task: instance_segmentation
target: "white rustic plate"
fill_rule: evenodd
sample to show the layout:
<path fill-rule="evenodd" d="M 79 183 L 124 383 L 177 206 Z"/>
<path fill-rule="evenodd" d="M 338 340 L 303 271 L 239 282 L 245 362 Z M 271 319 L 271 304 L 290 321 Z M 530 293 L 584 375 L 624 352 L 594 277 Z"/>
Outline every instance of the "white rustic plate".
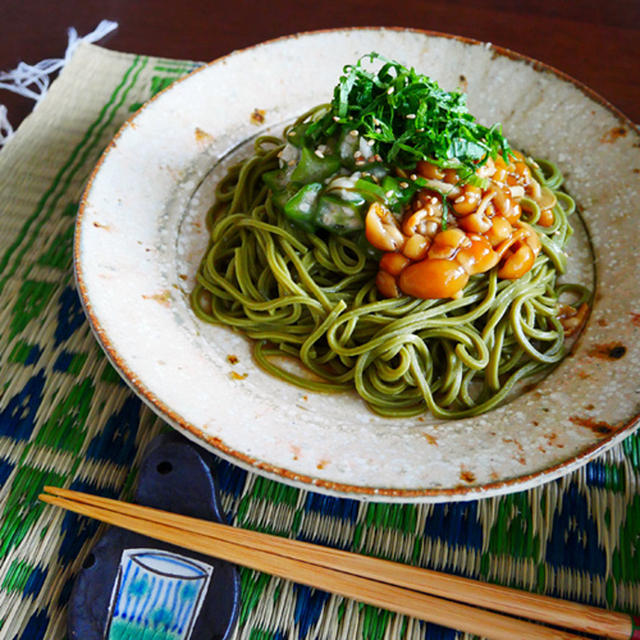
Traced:
<path fill-rule="evenodd" d="M 334 495 L 384 501 L 438 501 L 476 498 L 525 489 L 569 472 L 631 433 L 636 424 L 640 403 L 640 270 L 637 217 L 640 194 L 640 135 L 630 122 L 591 91 L 553 69 L 497 47 L 439 34 L 393 29 L 357 29 L 312 33 L 284 38 L 235 53 L 214 62 L 167 89 L 126 123 L 104 153 L 84 196 L 77 223 L 75 261 L 79 291 L 94 331 L 113 364 L 141 398 L 178 430 L 233 462 L 274 479 Z M 535 388 L 521 391 L 509 404 L 476 418 L 443 422 L 428 418 L 388 420 L 370 413 L 356 396 L 312 394 L 272 378 L 254 366 L 248 341 L 226 329 L 202 325 L 190 311 L 187 295 L 207 239 L 202 217 L 212 198 L 212 185 L 237 147 L 269 127 L 276 130 L 312 105 L 327 101 L 343 66 L 371 50 L 399 60 L 437 79 L 447 90 L 461 86 L 468 91 L 470 109 L 482 123 L 500 121 L 514 146 L 556 162 L 567 177 L 567 187 L 581 205 L 588 233 L 576 219 L 578 240 L 571 249 L 574 266 L 586 282 L 597 283 L 594 310 L 573 354 Z"/>

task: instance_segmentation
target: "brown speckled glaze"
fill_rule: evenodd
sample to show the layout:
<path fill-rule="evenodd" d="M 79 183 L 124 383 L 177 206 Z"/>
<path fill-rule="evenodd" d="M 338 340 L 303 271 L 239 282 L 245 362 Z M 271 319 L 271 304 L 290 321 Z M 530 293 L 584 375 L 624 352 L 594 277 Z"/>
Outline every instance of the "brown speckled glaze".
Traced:
<path fill-rule="evenodd" d="M 75 265 L 79 291 L 95 335 L 118 371 L 149 406 L 177 429 L 235 463 L 278 480 L 330 494 L 384 501 L 437 501 L 470 499 L 529 488 L 571 471 L 630 434 L 637 424 L 640 401 L 640 262 L 636 256 L 638 201 L 640 194 L 640 134 L 633 124 L 593 92 L 560 72 L 518 54 L 463 38 L 412 30 L 363 28 L 302 34 L 259 45 L 219 59 L 162 92 L 121 129 L 100 160 L 82 200 L 75 237 Z M 305 392 L 269 377 L 254 365 L 247 340 L 229 330 L 202 325 L 190 312 L 187 297 L 206 239 L 202 221 L 221 167 L 217 163 L 241 142 L 270 127 L 274 131 L 310 106 L 328 100 L 342 66 L 373 50 L 409 64 L 438 80 L 447 90 L 465 84 L 471 111 L 484 123 L 500 121 L 514 146 L 556 162 L 567 177 L 567 187 L 579 202 L 588 231 L 570 251 L 581 275 L 589 281 L 597 272 L 597 293 L 591 316 L 571 355 L 538 385 L 524 389 L 506 405 L 477 418 L 444 422 L 428 417 L 391 420 L 373 416 L 353 394 L 327 395 Z"/>

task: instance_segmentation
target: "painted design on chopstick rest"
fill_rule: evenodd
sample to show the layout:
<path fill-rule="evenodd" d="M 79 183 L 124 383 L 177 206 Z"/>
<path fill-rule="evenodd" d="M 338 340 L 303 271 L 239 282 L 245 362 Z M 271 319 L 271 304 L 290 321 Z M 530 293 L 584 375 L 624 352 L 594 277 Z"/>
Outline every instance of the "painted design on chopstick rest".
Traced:
<path fill-rule="evenodd" d="M 82 569 L 77 575 L 69 600 L 67 619 L 69 640 L 227 640 L 234 629 L 240 604 L 240 580 L 235 566 L 209 556 L 190 553 L 181 548 L 117 527 L 110 527 L 85 557 Z M 133 498 L 133 502 L 170 512 L 217 522 L 226 522 L 219 502 L 213 457 L 175 432 L 168 432 L 155 437 L 148 445 L 139 466 L 137 486 Z M 119 448 L 114 435 L 103 443 L 116 442 L 108 448 Z"/>
<path fill-rule="evenodd" d="M 122 554 L 115 583 L 113 587 L 109 615 L 105 629 L 104 640 L 124 640 L 128 638 L 152 638 L 156 640 L 189 640 L 209 586 L 213 571 L 211 565 L 164 550 L 142 548 L 138 549 L 125 549 Z"/>

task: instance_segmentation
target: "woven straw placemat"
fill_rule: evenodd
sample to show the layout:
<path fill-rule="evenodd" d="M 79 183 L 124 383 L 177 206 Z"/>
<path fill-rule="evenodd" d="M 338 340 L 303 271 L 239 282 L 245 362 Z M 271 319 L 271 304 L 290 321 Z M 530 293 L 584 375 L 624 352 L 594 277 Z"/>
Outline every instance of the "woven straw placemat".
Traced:
<path fill-rule="evenodd" d="M 39 503 L 36 497 L 46 483 L 117 497 L 130 494 L 139 458 L 150 439 L 166 426 L 128 390 L 108 363 L 91 334 L 75 291 L 72 270 L 72 234 L 78 201 L 90 171 L 115 131 L 146 99 L 195 67 L 193 63 L 117 53 L 83 43 L 42 101 L 0 153 L 0 385 L 0 639 L 57 640 L 65 637 L 66 607 L 74 577 L 101 530 L 94 522 Z M 303 539 L 640 614 L 640 437 L 636 434 L 577 472 L 534 490 L 481 501 L 432 505 L 369 504 L 323 496 L 269 481 L 220 460 L 218 470 L 224 505 L 234 524 Z M 247 570 L 242 570 L 242 607 L 234 638 L 256 640 L 312 639 L 455 638 L 456 632 L 399 616 Z"/>

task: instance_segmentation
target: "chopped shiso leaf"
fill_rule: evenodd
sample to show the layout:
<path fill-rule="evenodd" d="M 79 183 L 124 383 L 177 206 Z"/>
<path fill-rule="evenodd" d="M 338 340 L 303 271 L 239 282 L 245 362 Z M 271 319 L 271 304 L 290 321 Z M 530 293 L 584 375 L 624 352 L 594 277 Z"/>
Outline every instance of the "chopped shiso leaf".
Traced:
<path fill-rule="evenodd" d="M 364 56 L 354 65 L 347 65 L 335 89 L 329 111 L 305 132 L 308 137 L 315 140 L 331 137 L 345 130 L 356 130 L 366 139 L 374 141 L 372 149 L 385 164 L 411 170 L 419 160 L 428 160 L 441 167 L 456 167 L 463 182 L 490 157 L 494 158 L 501 154 L 507 160 L 510 149 L 499 124 L 487 127 L 477 123 L 466 107 L 466 94 L 442 90 L 437 82 L 428 77 L 374 52 Z M 367 70 L 364 64 L 366 60 L 383 62 L 378 72 Z"/>

